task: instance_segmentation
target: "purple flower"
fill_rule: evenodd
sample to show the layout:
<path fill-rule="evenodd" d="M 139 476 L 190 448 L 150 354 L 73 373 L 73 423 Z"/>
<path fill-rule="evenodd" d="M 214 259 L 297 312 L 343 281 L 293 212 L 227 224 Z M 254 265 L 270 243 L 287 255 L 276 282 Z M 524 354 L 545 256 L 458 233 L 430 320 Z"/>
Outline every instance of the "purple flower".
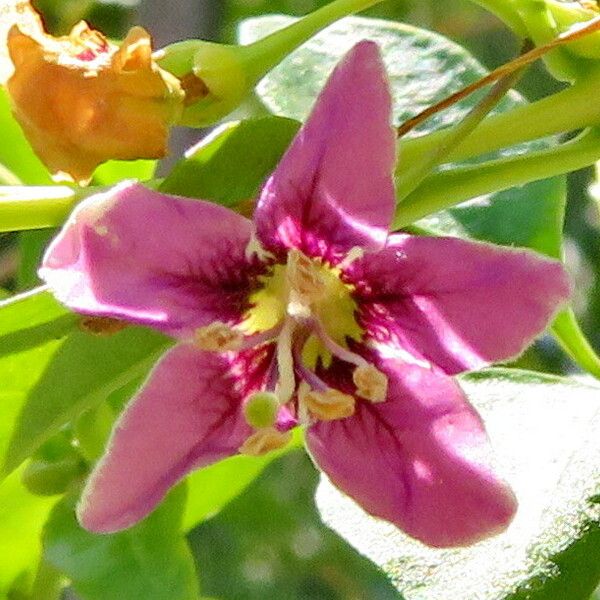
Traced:
<path fill-rule="evenodd" d="M 293 426 L 305 425 L 307 448 L 318 467 L 370 513 L 392 522 L 412 536 L 434 547 L 466 545 L 505 529 L 517 508 L 513 492 L 492 469 L 484 426 L 451 375 L 518 355 L 546 325 L 570 291 L 562 265 L 531 252 L 454 239 L 387 234 L 395 205 L 392 173 L 395 161 L 389 90 L 377 46 L 365 41 L 357 45 L 335 70 L 308 120 L 262 191 L 253 222 L 229 210 L 206 202 L 166 196 L 130 183 L 82 202 L 48 250 L 40 273 L 60 300 L 79 313 L 119 318 L 153 327 L 179 340 L 165 355 L 118 422 L 107 451 L 91 475 L 78 510 L 81 524 L 92 531 L 107 532 L 130 526 L 152 510 L 170 487 L 192 470 L 239 452 L 257 455 L 287 444 Z"/>

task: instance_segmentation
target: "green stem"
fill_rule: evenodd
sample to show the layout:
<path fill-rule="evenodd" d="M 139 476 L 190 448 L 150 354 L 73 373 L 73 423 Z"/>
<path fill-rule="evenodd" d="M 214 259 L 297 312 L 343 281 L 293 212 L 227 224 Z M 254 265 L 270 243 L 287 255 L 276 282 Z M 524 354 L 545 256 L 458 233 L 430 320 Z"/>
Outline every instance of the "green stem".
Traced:
<path fill-rule="evenodd" d="M 82 198 L 81 193 L 66 186 L 0 186 L 0 232 L 25 230 L 52 227 L 63 222 L 75 205 Z"/>
<path fill-rule="evenodd" d="M 299 19 L 292 24 L 246 46 L 228 46 L 237 55 L 243 64 L 243 71 L 248 81 L 254 84 L 299 46 L 323 29 L 341 18 L 363 10 L 379 3 L 384 0 L 336 0 Z M 161 67 L 180 77 L 192 71 L 195 53 L 206 46 L 207 42 L 192 39 L 174 43 L 154 54 Z"/>
<path fill-rule="evenodd" d="M 547 0 L 471 0 L 476 4 L 494 14 L 500 19 L 521 38 L 529 38 L 538 46 L 543 45 L 556 38 L 560 32 Z M 547 68 L 554 77 L 560 80 L 572 81 L 583 75 L 587 67 L 563 48 L 557 48 L 543 58 Z M 565 13 L 570 11 L 569 17 L 577 11 L 570 4 L 568 9 L 564 9 Z"/>
<path fill-rule="evenodd" d="M 532 140 L 592 126 L 600 123 L 600 103 L 594 101 L 600 87 L 600 69 L 591 73 L 584 79 L 569 88 L 533 103 L 521 105 L 511 110 L 488 117 L 476 128 L 474 132 L 455 149 L 449 152 L 446 158 L 449 162 L 469 159 L 484 154 Z M 456 126 L 416 138 L 401 141 L 399 145 L 400 160 L 398 168 L 400 181 L 406 164 L 413 164 L 419 161 L 421 156 L 430 152 L 437 147 L 448 133 Z"/>
<path fill-rule="evenodd" d="M 292 24 L 242 48 L 246 66 L 245 70 L 250 81 L 257 81 L 273 68 L 295 49 L 329 25 L 344 17 L 363 10 L 381 2 L 383 0 L 336 0 L 305 16 Z"/>
<path fill-rule="evenodd" d="M 552 332 L 565 352 L 570 356 L 583 368 L 597 378 L 600 379 L 600 359 L 591 346 L 580 328 L 572 309 L 566 309 L 557 316 L 552 326 Z"/>
<path fill-rule="evenodd" d="M 465 200 L 530 182 L 562 174 L 591 165 L 600 159 L 600 136 L 596 130 L 590 130 L 576 139 L 557 147 L 532 153 L 495 160 L 480 164 L 440 172 L 430 176 L 398 205 L 394 222 L 394 228 L 401 228 L 425 216 L 460 203 Z"/>
<path fill-rule="evenodd" d="M 538 46 L 546 44 L 556 38 L 560 33 L 557 29 L 555 21 L 546 4 L 545 0 L 526 0 L 517 3 L 517 12 L 528 29 L 528 36 Z M 565 52 L 564 48 L 557 48 L 543 58 L 549 72 L 557 79 L 563 81 L 574 81 L 580 74 L 576 59 Z"/>
<path fill-rule="evenodd" d="M 490 92 L 455 126 L 449 131 L 443 132 L 446 134 L 439 144 L 429 155 L 423 158 L 402 174 L 402 182 L 397 188 L 397 198 L 399 202 L 415 190 L 431 171 L 442 162 L 445 156 L 454 148 L 460 145 L 473 131 L 492 110 L 521 76 L 523 72 L 523 67 L 497 81 Z"/>

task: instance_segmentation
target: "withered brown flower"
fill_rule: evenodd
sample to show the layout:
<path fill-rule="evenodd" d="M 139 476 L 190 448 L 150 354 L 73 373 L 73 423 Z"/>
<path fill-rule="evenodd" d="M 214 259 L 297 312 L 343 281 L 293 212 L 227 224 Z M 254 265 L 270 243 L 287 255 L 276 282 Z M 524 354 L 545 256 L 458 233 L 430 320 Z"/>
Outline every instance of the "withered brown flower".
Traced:
<path fill-rule="evenodd" d="M 18 22 L 8 30 L 6 42 L 13 69 L 6 82 L 14 114 L 36 153 L 56 177 L 86 183 L 98 165 L 110 159 L 130 160 L 144 158 L 160 158 L 166 154 L 169 127 L 179 116 L 183 103 L 183 94 L 178 78 L 159 68 L 153 59 L 150 36 L 142 27 L 135 27 L 130 30 L 120 47 L 107 40 L 103 34 L 90 28 L 85 22 L 77 23 L 68 36 L 54 37 L 46 34 L 40 20 L 29 16 L 26 28 Z"/>

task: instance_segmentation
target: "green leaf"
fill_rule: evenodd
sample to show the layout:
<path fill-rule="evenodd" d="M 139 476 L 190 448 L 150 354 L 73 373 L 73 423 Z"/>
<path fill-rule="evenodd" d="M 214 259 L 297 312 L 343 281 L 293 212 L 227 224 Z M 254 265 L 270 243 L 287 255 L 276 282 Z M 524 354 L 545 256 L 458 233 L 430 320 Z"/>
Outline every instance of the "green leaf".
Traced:
<path fill-rule="evenodd" d="M 185 505 L 186 486 L 177 486 L 152 514 L 133 528 L 112 535 L 96 535 L 83 530 L 77 523 L 74 512 L 75 498 L 69 497 L 59 503 L 52 512 L 43 535 L 44 559 L 55 568 L 70 578 L 74 590 L 82 600 L 197 600 L 199 593 L 193 558 L 181 531 L 181 520 Z"/>
<path fill-rule="evenodd" d="M 264 468 L 273 459 L 269 454 L 264 457 L 258 458 L 242 456 L 233 457 L 197 471 L 188 477 L 188 501 L 182 527 L 188 532 L 200 522 L 218 513 L 223 507 L 240 493 L 261 473 Z"/>
<path fill-rule="evenodd" d="M 233 501 L 214 518 L 203 523 L 187 536 L 202 570 L 202 590 L 207 595 L 226 600 L 400 600 L 400 597 L 381 571 L 359 555 L 340 538 L 322 525 L 313 500 L 318 474 L 304 450 L 292 452 L 271 463 L 247 490 Z"/>
<path fill-rule="evenodd" d="M 51 229 L 45 230 L 46 229 L 38 230 L 23 231 L 19 233 L 18 241 L 20 261 L 17 276 L 17 285 L 19 290 L 25 290 L 40 285 L 40 280 L 37 274 L 38 267 L 46 248 L 57 231 Z"/>
<path fill-rule="evenodd" d="M 46 440 L 72 419 L 106 399 L 110 393 L 132 380 L 145 374 L 168 344 L 168 340 L 161 335 L 141 327 L 131 327 L 111 336 L 94 336 L 76 328 L 78 318 L 64 309 L 46 292 L 42 290 L 4 303 L 0 307 L 0 380 L 4 381 L 0 394 L 0 461 L 5 475 L 14 469 Z"/>
<path fill-rule="evenodd" d="M 46 184 L 52 181 L 47 170 L 32 150 L 20 127 L 12 115 L 10 104 L 6 91 L 0 87 L 0 130 L 2 134 L 2 143 L 0 147 L 0 162 L 25 184 Z"/>
<path fill-rule="evenodd" d="M 187 531 L 193 528 L 200 522 L 215 515 L 250 485 L 273 460 L 303 445 L 302 436 L 298 428 L 294 432 L 294 439 L 288 446 L 280 450 L 261 457 L 235 456 L 192 473 L 187 479 L 188 485 L 188 501 L 183 521 L 183 528 Z"/>
<path fill-rule="evenodd" d="M 502 470 L 515 489 L 520 505 L 515 521 L 505 533 L 469 548 L 441 550 L 428 548 L 406 536 L 389 524 L 372 518 L 324 479 L 317 493 L 317 502 L 325 522 L 389 574 L 397 588 L 407 599 L 498 600 L 586 600 L 600 580 L 600 476 L 600 388 L 564 378 L 545 376 L 517 370 L 491 369 L 461 377 L 461 383 L 470 399 L 483 416 Z"/>
<path fill-rule="evenodd" d="M 555 258 L 561 258 L 563 220 L 566 198 L 566 180 L 563 176 L 530 183 L 518 188 L 514 188 L 469 201 L 421 220 L 416 224 L 437 235 L 448 235 L 485 241 L 503 245 L 527 247 Z"/>
<path fill-rule="evenodd" d="M 3 533 L 0 537 L 0 597 L 7 593 L 15 584 L 19 587 L 27 587 L 31 582 L 39 561 L 41 550 L 40 533 L 49 513 L 56 500 L 35 496 L 26 491 L 20 480 L 21 469 L 6 479 L 0 486 L 0 529 Z"/>
<path fill-rule="evenodd" d="M 158 187 L 161 192 L 208 200 L 227 206 L 231 206 L 242 201 L 254 199 L 263 181 L 273 170 L 299 127 L 297 122 L 289 119 L 274 117 L 267 117 L 256 119 L 228 123 L 187 152 L 186 158 L 178 162 L 172 171 Z"/>
<path fill-rule="evenodd" d="M 67 323 L 75 324 L 76 316 L 54 299 L 52 295 L 41 287 L 26 293 L 12 297 L 0 303 L 0 338 L 4 342 L 0 347 L 0 355 L 8 354 L 16 348 L 21 348 L 22 344 L 29 346 L 52 339 L 64 333 Z M 41 326 L 48 326 L 45 328 L 37 329 Z M 16 337 L 5 337 L 13 334 Z"/>
<path fill-rule="evenodd" d="M 127 179 L 136 179 L 140 181 L 144 181 L 152 178 L 156 169 L 157 161 L 152 160 L 118 161 L 109 161 L 101 165 L 94 171 L 93 180 L 95 185 L 111 185 Z"/>

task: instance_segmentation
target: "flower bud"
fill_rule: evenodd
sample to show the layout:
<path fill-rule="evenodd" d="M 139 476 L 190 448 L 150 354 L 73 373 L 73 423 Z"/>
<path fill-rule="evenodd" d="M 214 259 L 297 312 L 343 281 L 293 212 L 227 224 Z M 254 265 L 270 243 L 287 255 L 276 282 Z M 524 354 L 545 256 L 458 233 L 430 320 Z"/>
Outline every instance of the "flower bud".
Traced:
<path fill-rule="evenodd" d="M 133 27 L 120 47 L 111 43 L 100 33 L 81 22 L 66 36 L 56 38 L 46 34 L 41 27 L 35 33 L 30 26 L 25 33 L 17 24 L 8 31 L 7 44 L 14 71 L 6 83 L 15 117 L 23 129 L 34 150 L 53 174 L 82 183 L 87 182 L 98 165 L 110 159 L 130 160 L 142 158 L 160 158 L 166 154 L 169 126 L 178 119 L 183 105 L 183 94 L 178 78 L 159 68 L 153 59 L 149 34 L 140 27 Z"/>
<path fill-rule="evenodd" d="M 40 459 L 35 459 L 30 462 L 25 469 L 22 476 L 22 481 L 27 490 L 36 495 L 43 496 L 50 496 L 64 493 L 69 487 L 72 481 L 81 476 L 85 473 L 85 467 L 82 461 L 74 456 L 69 456 L 57 461 L 51 461 Z"/>

